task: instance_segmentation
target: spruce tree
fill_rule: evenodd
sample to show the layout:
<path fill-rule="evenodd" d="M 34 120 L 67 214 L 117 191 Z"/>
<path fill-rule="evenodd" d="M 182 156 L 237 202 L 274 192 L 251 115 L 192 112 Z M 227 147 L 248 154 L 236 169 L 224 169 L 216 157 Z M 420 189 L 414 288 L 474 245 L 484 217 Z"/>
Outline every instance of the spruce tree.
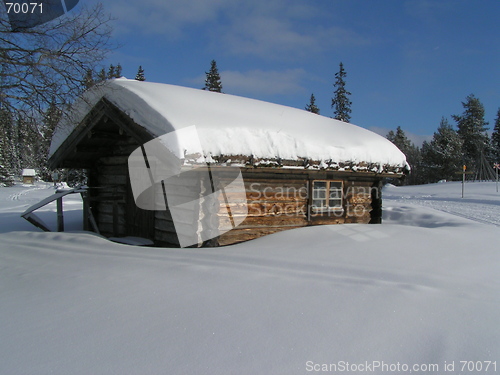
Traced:
<path fill-rule="evenodd" d="M 115 66 L 112 64 L 111 63 L 108 69 L 107 78 L 107 79 L 120 78 L 122 73 L 122 67 L 120 63 L 117 63 L 119 64 Z"/>
<path fill-rule="evenodd" d="M 136 75 L 135 80 L 141 81 L 145 81 L 146 79 L 144 73 L 144 69 L 141 67 L 143 66 L 139 66 L 138 71 Z"/>
<path fill-rule="evenodd" d="M 41 139 L 39 130 L 40 126 L 37 124 L 35 119 L 28 117 L 24 118 L 20 116 L 17 120 L 17 127 L 19 150 L 19 155 L 21 168 L 39 168 L 40 164 L 40 151 L 39 153 Z"/>
<path fill-rule="evenodd" d="M 343 62 L 340 62 L 339 67 L 339 71 L 335 74 L 336 80 L 334 84 L 335 89 L 334 94 L 334 98 L 332 98 L 332 108 L 334 108 L 334 118 L 341 121 L 349 122 L 351 117 L 350 115 L 352 102 L 348 99 L 351 93 L 346 90 L 345 85 L 346 85 L 345 81 L 346 73 L 343 66 Z"/>
<path fill-rule="evenodd" d="M 93 71 L 90 69 L 89 68 L 86 72 L 82 82 L 83 89 L 86 90 L 90 89 L 94 84 L 95 84 Z"/>
<path fill-rule="evenodd" d="M 495 123 L 491 139 L 491 143 L 493 151 L 493 157 L 495 162 L 498 163 L 500 162 L 500 109 L 499 107 L 497 114 L 497 116 L 495 120 Z"/>
<path fill-rule="evenodd" d="M 119 62 L 116 66 L 112 64 L 108 67 L 107 73 L 104 67 L 96 74 L 93 70 L 89 69 L 85 72 L 85 76 L 83 77 L 82 84 L 84 90 L 90 89 L 92 87 L 96 84 L 104 82 L 111 79 L 118 78 L 122 77 L 122 67 Z"/>
<path fill-rule="evenodd" d="M 12 128 L 12 121 L 13 121 L 11 113 L 6 109 L 0 107 L 0 186 L 11 186 L 13 183 L 13 171 L 11 167 L 12 145 L 12 141 L 9 137 L 9 133 Z"/>
<path fill-rule="evenodd" d="M 462 102 L 464 110 L 463 115 L 452 115 L 457 124 L 458 133 L 463 142 L 463 149 L 464 162 L 469 165 L 478 166 L 481 160 L 488 150 L 489 144 L 489 138 L 486 132 L 488 123 L 484 119 L 484 107 L 478 98 L 477 98 L 472 94 L 466 98 L 466 102 Z"/>
<path fill-rule="evenodd" d="M 211 60 L 211 66 L 209 72 L 204 72 L 206 73 L 205 86 L 202 90 L 208 90 L 214 92 L 222 93 L 222 87 L 221 78 L 218 71 L 217 65 L 215 60 Z"/>
<path fill-rule="evenodd" d="M 107 77 L 106 72 L 104 68 L 102 68 L 99 72 L 97 76 L 98 77 L 97 81 L 98 83 L 106 81 Z"/>
<path fill-rule="evenodd" d="M 459 135 L 453 128 L 446 118 L 442 118 L 440 125 L 436 132 L 434 133 L 433 138 L 430 142 L 424 142 L 422 149 L 422 156 L 424 172 L 426 182 L 436 182 L 443 179 L 450 180 L 455 179 L 459 176 L 454 173 L 459 171 L 462 164 L 462 150 L 463 142 Z"/>
<path fill-rule="evenodd" d="M 112 64 L 111 63 L 108 69 L 107 78 L 108 79 L 116 78 L 115 77 L 115 66 Z"/>
<path fill-rule="evenodd" d="M 313 113 L 318 114 L 320 113 L 320 109 L 316 106 L 315 102 L 315 98 L 314 94 L 311 94 L 310 100 L 309 104 L 306 105 L 305 110 L 310 112 Z"/>
<path fill-rule="evenodd" d="M 406 183 L 411 185 L 414 184 L 422 183 L 421 165 L 422 163 L 421 150 L 410 141 L 400 126 L 398 126 L 395 132 L 391 130 L 387 135 L 386 138 L 396 145 L 406 157 L 407 161 L 411 168 L 410 174 L 405 182 Z"/>
<path fill-rule="evenodd" d="M 406 155 L 410 149 L 412 144 L 410 140 L 407 137 L 405 133 L 400 126 L 398 126 L 395 134 L 392 130 L 387 134 L 386 138 L 392 142 L 394 144 Z"/>
<path fill-rule="evenodd" d="M 114 78 L 120 78 L 122 75 L 122 67 L 120 63 L 117 63 L 119 64 L 115 67 Z"/>

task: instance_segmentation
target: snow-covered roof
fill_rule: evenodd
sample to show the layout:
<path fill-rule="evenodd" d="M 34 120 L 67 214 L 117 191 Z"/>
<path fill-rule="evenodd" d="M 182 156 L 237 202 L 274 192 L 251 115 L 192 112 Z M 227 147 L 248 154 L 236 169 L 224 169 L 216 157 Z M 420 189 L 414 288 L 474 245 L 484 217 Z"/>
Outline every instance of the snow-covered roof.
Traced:
<path fill-rule="evenodd" d="M 364 128 L 294 108 L 242 97 L 165 84 L 138 81 L 121 78 L 110 81 L 86 94 L 85 98 L 75 108 L 76 112 L 70 121 L 58 127 L 52 141 L 50 155 L 53 155 L 84 117 L 101 98 L 105 98 L 126 114 L 155 137 L 195 125 L 206 157 L 247 155 L 260 160 L 311 160 L 320 162 L 319 165 L 330 166 L 345 163 L 355 166 L 378 166 L 377 170 L 381 171 L 388 167 L 402 169 L 407 166 L 406 158 L 398 148 L 385 138 Z M 177 139 L 179 149 L 189 154 L 192 141 L 180 135 Z M 189 134 L 189 132 L 179 132 L 179 134 Z"/>
<path fill-rule="evenodd" d="M 36 171 L 33 169 L 23 169 L 22 172 L 22 176 L 28 176 L 26 177 L 36 176 Z"/>

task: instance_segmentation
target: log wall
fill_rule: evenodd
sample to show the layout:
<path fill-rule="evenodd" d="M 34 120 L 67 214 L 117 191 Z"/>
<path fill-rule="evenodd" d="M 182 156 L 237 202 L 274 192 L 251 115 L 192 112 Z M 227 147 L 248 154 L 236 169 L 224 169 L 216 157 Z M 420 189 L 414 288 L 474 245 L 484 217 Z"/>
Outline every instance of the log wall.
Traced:
<path fill-rule="evenodd" d="M 314 171 L 298 171 L 277 174 L 248 170 L 243 173 L 244 177 L 248 212 L 242 223 L 232 230 L 221 235 L 218 239 L 219 245 L 226 245 L 256 238 L 284 230 L 313 225 L 352 223 L 367 223 L 371 222 L 372 197 L 380 195 L 378 180 L 359 176 L 340 176 L 330 172 Z M 315 211 L 311 208 L 312 184 L 314 180 L 343 181 L 343 206 L 341 210 Z M 227 225 L 230 221 L 228 209 L 235 215 L 243 214 L 244 208 L 235 203 L 227 205 L 225 201 L 220 201 L 219 220 L 221 225 Z"/>

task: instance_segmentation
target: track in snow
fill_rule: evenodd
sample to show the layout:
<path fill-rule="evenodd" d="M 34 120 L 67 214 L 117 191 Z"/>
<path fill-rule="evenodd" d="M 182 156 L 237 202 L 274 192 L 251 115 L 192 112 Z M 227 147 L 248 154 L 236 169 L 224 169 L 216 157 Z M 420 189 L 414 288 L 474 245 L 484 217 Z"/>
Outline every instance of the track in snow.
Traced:
<path fill-rule="evenodd" d="M 39 187 L 35 187 L 30 189 L 22 190 L 10 195 L 8 198 L 8 200 L 14 200 L 12 201 L 19 200 L 20 200 L 20 197 L 24 196 L 33 191 L 41 189 Z"/>
<path fill-rule="evenodd" d="M 500 206 L 498 201 L 474 201 L 465 199 L 463 200 L 448 200 L 428 197 L 394 198 L 389 197 L 385 200 L 409 204 L 413 204 L 434 209 L 467 219 L 486 224 L 500 226 Z"/>

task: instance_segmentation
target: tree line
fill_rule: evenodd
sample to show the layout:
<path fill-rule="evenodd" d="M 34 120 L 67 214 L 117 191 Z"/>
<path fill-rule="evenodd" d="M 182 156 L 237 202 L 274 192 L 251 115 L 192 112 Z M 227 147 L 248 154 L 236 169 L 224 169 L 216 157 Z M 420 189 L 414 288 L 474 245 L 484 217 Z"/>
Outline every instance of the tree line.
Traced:
<path fill-rule="evenodd" d="M 69 108 L 70 101 L 65 107 L 58 104 L 55 98 L 47 108 L 36 112 L 17 111 L 8 106 L 0 106 L 0 185 L 9 186 L 13 184 L 16 176 L 21 174 L 22 169 L 28 168 L 35 169 L 39 178 L 45 181 L 52 181 L 52 175 L 54 171 L 49 170 L 47 166 L 48 156 L 53 133 L 63 115 L 63 108 Z M 104 67 L 99 70 L 88 68 L 80 82 L 80 93 L 94 86 L 111 79 L 122 77 L 122 67 L 119 62 L 116 66 L 112 64 L 106 69 Z M 58 170 L 59 175 L 72 185 L 85 182 L 85 175 L 84 171 L 68 169 L 70 170 Z M 140 65 L 135 79 L 139 81 L 145 81 L 144 69 Z"/>
<path fill-rule="evenodd" d="M 407 184 L 414 184 L 433 183 L 442 180 L 457 180 L 462 178 L 463 165 L 474 180 L 493 180 L 495 176 L 493 165 L 500 161 L 500 107 L 497 112 L 492 133 L 488 134 L 488 123 L 485 119 L 485 112 L 483 104 L 475 95 L 471 94 L 462 103 L 463 110 L 462 114 L 451 116 L 455 124 L 456 129 L 446 117 L 442 118 L 438 127 L 430 141 L 424 141 L 421 147 L 415 146 L 408 138 L 402 129 L 398 127 L 395 132 L 391 130 L 386 137 L 397 146 L 406 156 L 412 170 L 406 181 Z"/>
<path fill-rule="evenodd" d="M 76 97 L 86 90 L 107 80 L 122 77 L 122 64 L 110 65 L 107 69 L 98 66 L 112 48 L 110 40 L 111 28 L 109 24 L 111 17 L 105 14 L 101 5 L 97 4 L 92 8 L 83 7 L 79 13 L 43 25 L 13 33 L 5 20 L 0 21 L 0 185 L 12 185 L 14 176 L 18 176 L 23 168 L 35 168 L 42 179 L 50 181 L 52 172 L 47 169 L 47 159 L 51 141 L 55 128 Z M 477 173 L 478 178 L 491 174 L 491 163 L 500 159 L 500 108 L 495 121 L 495 125 L 491 138 L 487 132 L 487 123 L 484 119 L 484 107 L 475 95 L 469 95 L 463 103 L 464 111 L 461 115 L 453 115 L 457 130 L 444 117 L 431 141 L 419 147 L 412 144 L 400 127 L 388 133 L 387 138 L 399 147 L 406 156 L 412 170 L 406 181 L 412 184 L 434 182 L 443 179 L 456 179 L 461 165 L 467 165 Z M 346 71 L 341 61 L 335 77 L 334 88 L 331 104 L 334 119 L 347 122 L 351 119 L 351 94 L 346 87 Z M 216 61 L 212 60 L 206 75 L 204 90 L 222 93 L 222 84 Z M 312 93 L 306 110 L 317 114 L 321 112 Z M 66 171 L 65 179 L 81 179 L 81 172 Z M 146 81 L 143 67 L 139 66 L 135 80 Z"/>
<path fill-rule="evenodd" d="M 457 131 L 447 118 L 443 117 L 431 141 L 425 141 L 421 147 L 415 146 L 408 138 L 400 126 L 394 131 L 390 131 L 385 137 L 396 145 L 405 155 L 411 167 L 411 172 L 403 182 L 407 184 L 419 184 L 437 182 L 441 180 L 455 180 L 461 178 L 460 172 L 465 164 L 473 179 L 490 179 L 494 178 L 493 164 L 500 162 L 500 108 L 498 111 L 491 137 L 489 136 L 484 107 L 478 98 L 471 93 L 462 104 L 464 110 L 462 114 L 451 116 L 457 127 Z M 334 90 L 331 105 L 333 112 L 333 118 L 345 122 L 349 122 L 351 118 L 351 108 L 352 102 L 349 98 L 351 94 L 346 88 L 346 71 L 342 62 L 340 62 L 338 71 L 335 75 Z M 222 92 L 222 84 L 215 60 L 212 60 L 210 70 L 206 73 L 206 77 L 204 90 Z M 304 110 L 320 115 L 320 110 L 316 103 L 316 99 L 313 92 Z"/>

